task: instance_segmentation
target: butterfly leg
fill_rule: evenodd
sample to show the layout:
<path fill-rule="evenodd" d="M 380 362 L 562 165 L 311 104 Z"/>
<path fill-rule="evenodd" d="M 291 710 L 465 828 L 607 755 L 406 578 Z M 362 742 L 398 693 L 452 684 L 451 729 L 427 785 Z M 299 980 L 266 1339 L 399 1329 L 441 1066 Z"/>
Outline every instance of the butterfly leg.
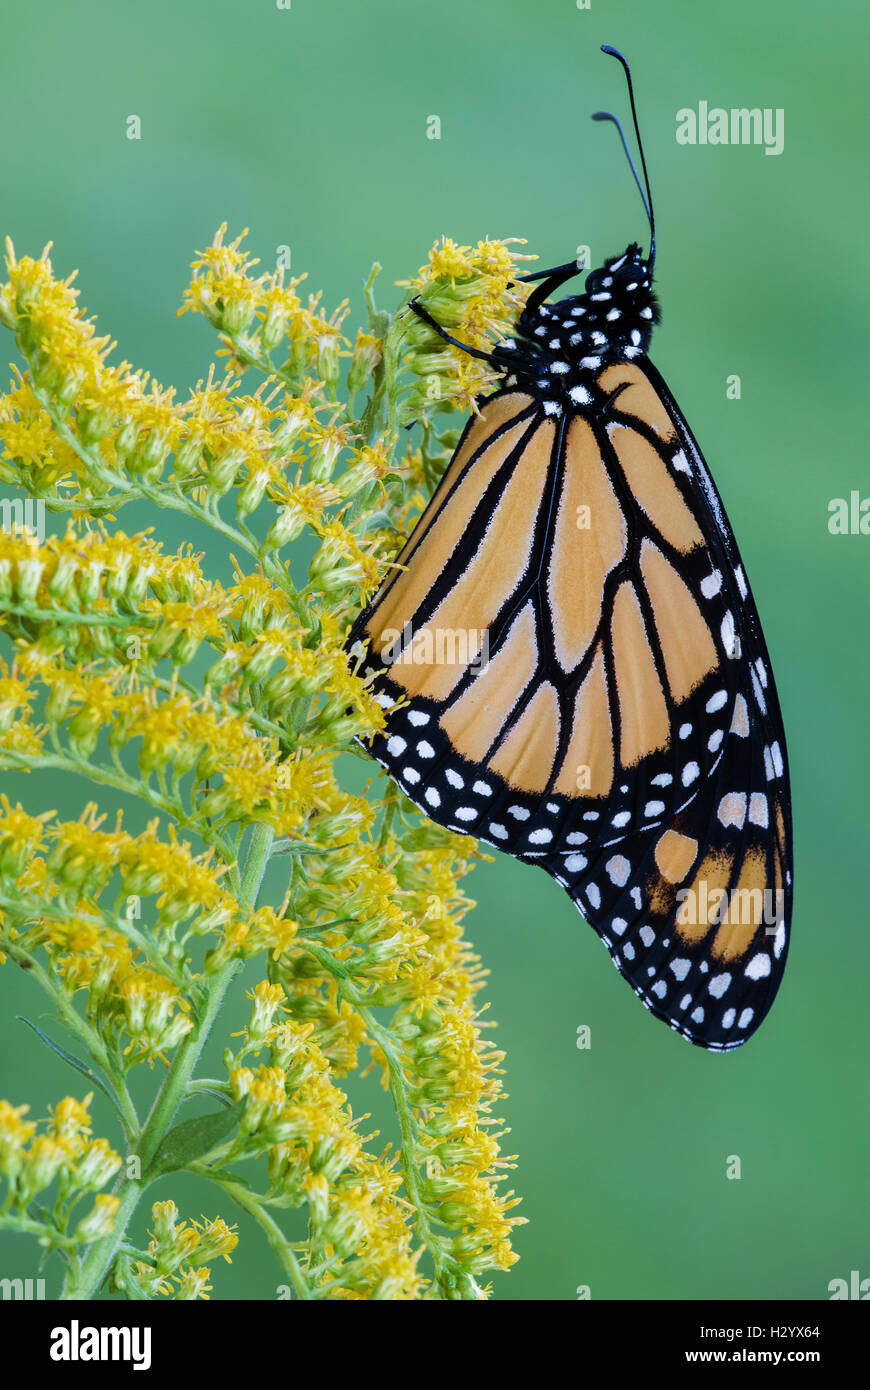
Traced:
<path fill-rule="evenodd" d="M 495 354 L 466 345 L 449 334 L 429 313 L 419 302 L 419 298 L 416 297 L 409 302 L 409 307 L 413 312 L 445 341 L 478 359 L 486 361 L 491 365 L 497 365 Z"/>

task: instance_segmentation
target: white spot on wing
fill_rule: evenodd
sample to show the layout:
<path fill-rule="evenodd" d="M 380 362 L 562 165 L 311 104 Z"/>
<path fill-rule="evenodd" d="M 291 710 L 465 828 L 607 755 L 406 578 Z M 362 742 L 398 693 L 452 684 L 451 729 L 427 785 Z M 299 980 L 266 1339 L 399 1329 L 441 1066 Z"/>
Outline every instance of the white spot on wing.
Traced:
<path fill-rule="evenodd" d="M 630 862 L 623 855 L 615 855 L 607 863 L 605 867 L 608 875 L 612 882 L 620 887 L 624 886 L 627 881 L 630 874 L 631 868 Z"/>
<path fill-rule="evenodd" d="M 750 822 L 762 828 L 767 828 L 769 823 L 768 804 L 767 798 L 764 794 L 758 793 L 753 793 L 751 797 L 749 809 L 749 818 Z"/>
<path fill-rule="evenodd" d="M 764 952 L 759 952 L 753 956 L 746 968 L 745 973 L 747 977 L 753 980 L 757 980 L 769 975 L 771 971 L 771 966 L 770 957 Z"/>
<path fill-rule="evenodd" d="M 726 827 L 731 826 L 742 828 L 745 822 L 747 805 L 747 798 L 745 792 L 732 792 L 721 798 L 718 809 L 718 817 L 722 825 Z"/>
<path fill-rule="evenodd" d="M 550 829 L 540 828 L 532 831 L 528 836 L 530 843 L 539 844 L 545 844 L 551 841 L 553 837 Z"/>

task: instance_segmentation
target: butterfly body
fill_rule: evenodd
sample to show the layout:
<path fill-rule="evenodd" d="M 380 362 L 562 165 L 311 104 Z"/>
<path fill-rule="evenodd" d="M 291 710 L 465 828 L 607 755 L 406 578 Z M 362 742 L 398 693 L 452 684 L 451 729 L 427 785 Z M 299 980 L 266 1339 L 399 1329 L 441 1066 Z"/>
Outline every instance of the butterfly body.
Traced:
<path fill-rule="evenodd" d="M 587 276 L 584 295 L 547 298 L 577 267 L 559 267 L 530 296 L 513 335 L 486 354 L 505 385 L 479 404 L 431 501 L 398 558 L 401 567 L 359 617 L 349 637 L 388 716 L 369 748 L 412 800 L 434 819 L 545 870 L 567 891 L 647 1008 L 693 1042 L 715 1051 L 733 1050 L 754 1031 L 772 1003 L 785 961 L 791 905 L 791 817 L 784 735 L 768 654 L 736 542 L 704 459 L 670 392 L 646 355 L 657 314 L 650 264 L 634 244 Z"/>

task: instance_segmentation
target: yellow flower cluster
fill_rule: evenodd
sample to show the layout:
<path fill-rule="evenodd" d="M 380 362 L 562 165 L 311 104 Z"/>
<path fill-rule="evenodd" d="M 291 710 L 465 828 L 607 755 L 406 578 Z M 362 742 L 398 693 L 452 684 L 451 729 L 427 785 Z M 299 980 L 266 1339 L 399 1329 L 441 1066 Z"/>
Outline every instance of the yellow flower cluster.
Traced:
<path fill-rule="evenodd" d="M 485 973 L 463 936 L 464 876 L 477 856 L 472 842 L 429 825 L 393 786 L 346 791 L 337 759 L 384 726 L 385 713 L 344 648 L 349 621 L 384 581 L 455 444 L 455 431 L 434 432 L 435 410 L 468 406 L 491 379 L 404 309 L 394 318 L 374 306 L 373 274 L 365 288 L 370 321 L 351 340 L 342 333 L 347 304 L 329 314 L 279 268 L 257 276 L 250 254 L 221 230 L 195 262 L 182 309 L 200 313 L 220 332 L 223 358 L 184 400 L 126 362 L 110 365 L 111 348 L 49 261 L 7 254 L 8 280 L 0 286 L 0 321 L 13 331 L 23 361 L 0 405 L 0 479 L 68 518 L 57 534 L 0 526 L 0 771 L 43 771 L 134 800 L 135 834 L 88 802 L 76 819 L 0 801 L 0 949 L 49 995 L 115 1108 L 145 1173 L 119 1181 L 124 1222 L 168 1153 L 214 1183 L 261 1224 L 297 1296 L 331 1299 L 480 1298 L 482 1274 L 510 1267 L 515 1198 L 499 1188 L 510 1161 L 499 1153 L 502 1054 L 487 1042 L 478 996 Z M 59 1106 L 43 1135 L 16 1108 L 0 1106 L 0 1164 L 21 1230 L 28 1196 L 56 1182 L 62 1223 L 37 1233 L 67 1261 L 66 1296 L 91 1297 L 103 1284 L 130 1296 L 207 1297 L 211 1262 L 235 1248 L 236 1233 L 221 1221 L 182 1222 L 173 1202 L 156 1203 L 148 1255 L 132 1257 L 110 1233 L 120 1199 L 99 1193 L 91 1213 L 72 1223 L 64 1203 L 105 1183 L 121 1163 L 104 1140 L 89 1141 L 88 1101 Z M 485 241 L 471 249 L 443 240 L 409 288 L 450 331 L 474 344 L 505 335 L 523 300 L 510 245 Z M 228 549 L 233 582 L 210 580 L 190 543 L 168 554 L 149 531 L 129 535 L 115 526 L 116 511 L 133 501 L 180 515 Z M 226 1082 L 199 1079 L 197 1059 L 240 962 L 257 958 L 263 971 L 239 1046 L 225 1048 Z M 396 1109 L 400 1142 L 377 1153 L 352 1106 L 356 1078 L 378 1066 Z M 147 1120 L 140 1120 L 127 1086 L 131 1067 L 166 1062 Z M 216 1089 L 229 1109 L 202 1120 L 174 1119 L 184 1099 Z M 306 1204 L 310 1236 L 291 1248 L 272 1213 Z M 235 1167 L 259 1159 L 267 1191 L 241 1186 Z M 308 570 L 281 554 L 300 539 Z M 415 417 L 423 426 L 419 446 L 399 426 Z"/>
<path fill-rule="evenodd" d="M 306 1171 L 312 1149 L 286 1148 L 290 1138 L 327 1134 L 342 1161 L 333 1173 L 325 1163 L 315 1167 L 319 1178 L 358 1185 L 356 1133 L 346 1133 L 345 1095 L 329 1082 L 328 1067 L 340 1075 L 356 1068 L 360 1044 L 368 1044 L 389 1086 L 398 1071 L 408 1088 L 408 1122 L 416 1134 L 413 1149 L 402 1154 L 433 1223 L 448 1224 L 457 1234 L 432 1238 L 447 1279 L 469 1289 L 487 1268 L 508 1269 L 515 1259 L 508 1237 L 520 1218 L 510 1214 L 517 1199 L 496 1189 L 510 1161 L 500 1157 L 493 1106 L 501 1097 L 500 1065 L 504 1057 L 483 1038 L 475 997 L 485 978 L 478 959 L 461 936 L 461 917 L 470 905 L 459 884 L 470 863 L 472 844 L 433 827 L 410 829 L 375 846 L 365 846 L 358 833 L 305 858 L 305 881 L 295 897 L 294 911 L 308 926 L 295 951 L 274 959 L 269 975 L 283 990 L 264 982 L 255 994 L 255 1009 L 232 1075 L 234 1097 L 246 1097 L 244 1152 L 252 1153 L 250 1135 L 270 1150 L 269 1169 L 273 1185 L 294 1204 L 310 1193 Z M 395 1042 L 388 1055 L 370 1011 L 379 1005 L 397 1008 L 388 1027 Z M 258 1053 L 265 1040 L 272 1043 L 272 1064 L 254 1073 L 237 1065 L 247 1051 Z M 281 998 L 295 1025 L 271 1023 Z M 335 885 L 341 883 L 341 921 L 335 923 Z M 288 1106 L 288 1078 L 297 1089 Z M 300 1092 L 306 1118 L 298 1121 Z M 317 1131 L 315 1114 L 327 1129 Z"/>
<path fill-rule="evenodd" d="M 231 1264 L 231 1253 L 239 1243 L 235 1227 L 228 1227 L 221 1218 L 189 1222 L 179 1220 L 179 1210 L 172 1200 L 154 1203 L 152 1210 L 153 1231 L 147 1248 L 148 1260 L 135 1261 L 131 1271 L 141 1294 L 151 1298 L 159 1295 L 170 1296 L 179 1302 L 207 1298 L 212 1287 L 209 1281 L 211 1272 L 206 1264 L 194 1268 L 193 1260 L 212 1261 L 221 1257 Z"/>
<path fill-rule="evenodd" d="M 515 280 L 517 261 L 531 259 L 510 250 L 513 239 L 495 242 L 483 239 L 473 248 L 459 245 L 446 237 L 430 251 L 428 261 L 412 280 L 400 282 L 455 339 L 470 346 L 486 349 L 510 334 L 530 290 Z M 441 409 L 467 412 L 475 410 L 478 396 L 494 388 L 498 380 L 489 366 L 451 346 L 409 310 L 404 316 L 405 342 L 415 349 L 411 370 L 422 380 L 404 403 L 402 419 L 409 421 Z"/>
<path fill-rule="evenodd" d="M 348 310 L 347 300 L 328 318 L 319 307 L 320 295 L 311 295 L 305 307 L 295 292 L 304 275 L 284 284 L 284 268 L 280 265 L 273 273 L 253 278 L 247 272 L 259 263 L 240 247 L 247 231 L 228 244 L 223 243 L 227 225 L 222 223 L 211 245 L 192 262 L 193 275 L 181 313 L 194 309 L 225 334 L 231 366 L 242 371 L 251 358 L 264 357 L 267 361 L 280 348 L 287 354 L 293 376 L 302 377 L 310 372 L 332 392 L 339 381 L 340 357 L 348 355 L 348 343 L 339 330 Z"/>
<path fill-rule="evenodd" d="M 248 1045 L 267 1044 L 272 1062 L 255 1070 L 235 1065 L 230 1074 L 233 1097 L 244 1101 L 239 1140 L 227 1158 L 267 1151 L 272 1198 L 276 1205 L 297 1206 L 307 1202 L 313 1239 L 308 1274 L 322 1297 L 403 1300 L 420 1298 L 426 1285 L 418 1270 L 419 1252 L 412 1249 L 411 1210 L 399 1194 L 403 1178 L 395 1159 L 368 1154 L 344 1094 L 334 1082 L 330 1060 L 317 1043 L 322 1027 L 290 1020 L 268 1025 L 284 990 L 264 983 L 255 993 L 255 1011 L 247 1031 Z"/>
<path fill-rule="evenodd" d="M 224 334 L 232 370 L 218 381 L 213 367 L 185 402 L 126 362 L 111 367 L 106 360 L 114 344 L 95 336 L 94 325 L 79 308 L 71 282 L 54 279 L 48 246 L 39 260 L 17 256 L 7 241 L 8 280 L 0 286 L 0 320 L 13 330 L 31 370 L 17 374 L 0 404 L 0 479 L 24 486 L 34 497 L 58 498 L 82 513 L 96 515 L 147 491 L 153 500 L 177 507 L 182 498 L 211 512 L 230 489 L 234 489 L 238 517 L 247 518 L 264 500 L 277 506 L 279 518 L 267 537 L 267 550 L 289 543 L 304 525 L 321 521 L 326 507 L 343 503 L 392 470 L 388 441 L 364 436 L 348 422 L 338 422 L 345 407 L 334 398 L 342 359 L 349 356 L 359 391 L 362 371 L 377 362 L 379 349 L 370 334 L 351 354 L 340 331 L 347 305 L 326 317 L 314 295 L 304 308 L 291 287 L 283 287 L 281 270 L 252 280 L 246 272 L 254 263 L 236 242 L 224 247 L 220 231 L 213 245 L 196 261 L 184 308 L 203 312 Z M 250 366 L 261 369 L 287 388 L 266 394 L 266 382 L 251 395 L 238 390 L 238 376 Z M 289 356 L 277 367 L 271 357 L 281 343 Z"/>
<path fill-rule="evenodd" d="M 56 1182 L 58 1197 L 51 1210 L 44 1208 L 39 1240 L 45 1247 L 84 1244 L 111 1230 L 120 1199 L 98 1192 L 116 1173 L 123 1162 L 105 1138 L 91 1138 L 90 1093 L 81 1101 L 67 1096 L 56 1105 L 42 1128 L 35 1122 L 24 1119 L 30 1108 L 26 1105 L 16 1107 L 0 1099 L 0 1176 L 8 1188 L 0 1204 L 0 1226 L 7 1212 L 25 1212 L 35 1198 Z M 98 1193 L 88 1213 L 73 1219 L 72 1208 L 88 1193 Z"/>

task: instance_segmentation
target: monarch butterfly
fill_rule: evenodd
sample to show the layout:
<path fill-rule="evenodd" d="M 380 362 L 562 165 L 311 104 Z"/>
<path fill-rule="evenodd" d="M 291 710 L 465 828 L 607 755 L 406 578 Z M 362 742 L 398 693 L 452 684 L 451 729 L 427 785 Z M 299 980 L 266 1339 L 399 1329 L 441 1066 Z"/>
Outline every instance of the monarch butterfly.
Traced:
<path fill-rule="evenodd" d="M 587 275 L 584 292 L 551 303 L 550 295 L 579 270 L 576 261 L 524 278 L 543 281 L 530 295 L 510 337 L 486 352 L 457 343 L 416 301 L 410 307 L 446 340 L 489 362 L 505 378 L 500 389 L 481 399 L 429 504 L 397 559 L 399 566 L 350 629 L 349 650 L 366 654 L 367 671 L 388 718 L 368 749 L 427 816 L 543 869 L 565 888 L 647 1008 L 690 1041 L 713 1051 L 729 1051 L 744 1042 L 765 1018 L 784 970 L 792 895 L 791 812 L 784 732 L 766 645 L 732 530 L 704 459 L 671 393 L 646 355 L 659 307 L 652 291 L 656 227 L 629 66 L 621 52 L 603 47 L 623 65 L 644 178 L 642 185 L 621 125 L 612 113 L 595 114 L 616 124 L 649 220 L 649 257 L 635 243 Z"/>

